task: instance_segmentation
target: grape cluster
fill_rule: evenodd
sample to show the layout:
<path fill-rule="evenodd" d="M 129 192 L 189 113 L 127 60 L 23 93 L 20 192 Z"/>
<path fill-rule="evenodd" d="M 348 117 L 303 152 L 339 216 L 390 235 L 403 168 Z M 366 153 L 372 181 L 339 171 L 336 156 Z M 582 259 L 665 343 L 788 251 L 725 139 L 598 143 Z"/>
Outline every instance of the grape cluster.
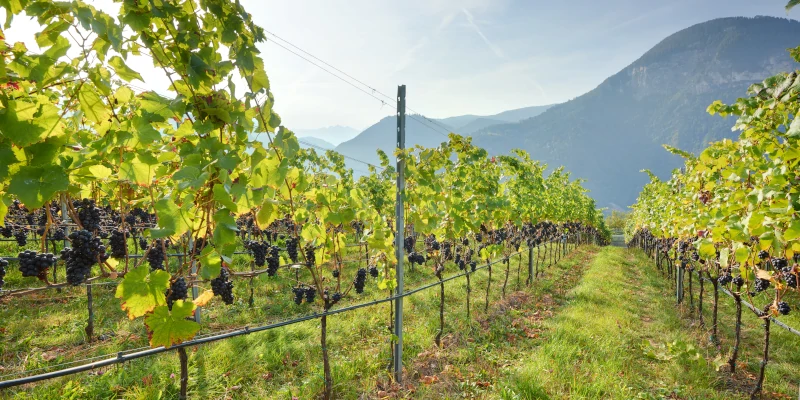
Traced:
<path fill-rule="evenodd" d="M 276 246 L 270 246 L 269 249 L 266 261 L 267 261 L 267 272 L 268 276 L 272 277 L 276 275 L 280 266 L 279 248 Z"/>
<path fill-rule="evenodd" d="M 697 253 L 696 251 L 691 254 L 691 259 L 696 262 L 699 261 L 700 257 L 698 251 Z"/>
<path fill-rule="evenodd" d="M 22 247 L 26 245 L 27 243 L 27 229 L 25 228 L 21 228 L 14 232 L 14 237 L 18 245 L 18 246 Z"/>
<path fill-rule="evenodd" d="M 770 281 L 765 279 L 757 278 L 755 279 L 754 292 L 749 293 L 752 297 L 759 293 L 766 290 L 770 287 Z"/>
<path fill-rule="evenodd" d="M 95 231 L 100 229 L 102 213 L 102 209 L 97 207 L 94 200 L 84 199 L 78 204 L 78 217 L 84 229 L 91 231 Z"/>
<path fill-rule="evenodd" d="M 55 264 L 56 260 L 53 254 L 49 253 L 37 253 L 36 251 L 26 250 L 18 254 L 19 267 L 23 277 L 37 277 L 40 279 L 44 280 L 48 269 Z"/>
<path fill-rule="evenodd" d="M 307 244 L 304 249 L 306 261 L 308 266 L 313 267 L 316 265 L 316 260 L 315 249 L 313 245 L 309 244 Z"/>
<path fill-rule="evenodd" d="M 404 248 L 406 253 L 410 253 L 414 252 L 414 251 L 416 240 L 413 236 L 408 236 L 404 238 Z"/>
<path fill-rule="evenodd" d="M 379 276 L 379 271 L 377 267 L 373 265 L 371 265 L 368 270 L 369 273 L 371 277 L 376 278 Z"/>
<path fill-rule="evenodd" d="M 263 267 L 266 262 L 267 253 L 270 247 L 266 242 L 260 241 L 249 241 L 245 243 L 245 247 L 250 250 L 253 254 L 255 263 L 256 266 Z"/>
<path fill-rule="evenodd" d="M 483 240 L 483 235 L 480 233 L 476 233 L 475 236 L 475 241 L 479 243 L 481 243 Z"/>
<path fill-rule="evenodd" d="M 68 283 L 74 286 L 81 284 L 90 275 L 92 266 L 99 262 L 108 259 L 108 255 L 105 253 L 106 249 L 102 244 L 99 238 L 93 236 L 92 233 L 86 230 L 81 230 L 73 232 L 69 236 L 72 247 L 67 247 L 61 251 L 61 258 L 65 260 L 66 266 L 67 279 Z"/>
<path fill-rule="evenodd" d="M 304 298 L 305 294 L 305 288 L 301 286 L 297 286 L 292 288 L 292 292 L 294 296 L 294 301 L 296 305 L 300 305 L 302 302 Z"/>
<path fill-rule="evenodd" d="M 127 231 L 117 230 L 113 231 L 109 240 L 109 244 L 111 249 L 111 257 L 116 258 L 123 258 L 127 255 L 126 237 Z"/>
<path fill-rule="evenodd" d="M 306 287 L 305 294 L 306 302 L 309 303 L 313 303 L 315 299 L 316 293 L 316 288 L 314 287 Z"/>
<path fill-rule="evenodd" d="M 332 297 L 332 301 L 335 303 L 339 302 L 342 298 L 342 294 L 338 292 L 335 292 Z"/>
<path fill-rule="evenodd" d="M 143 250 L 149 248 L 147 240 L 143 237 L 140 237 L 138 241 L 139 247 Z"/>
<path fill-rule="evenodd" d="M 453 259 L 453 257 L 452 244 L 448 241 L 446 241 L 441 244 L 442 252 L 442 259 L 448 261 Z"/>
<path fill-rule="evenodd" d="M 794 272 L 794 268 L 790 267 L 786 267 L 782 269 L 783 277 L 786 283 L 789 287 L 794 289 L 798 287 L 798 274 Z"/>
<path fill-rule="evenodd" d="M 232 281 L 230 280 L 230 276 L 229 272 L 227 268 L 223 267 L 220 272 L 220 276 L 211 280 L 211 284 L 214 295 L 221 296 L 224 303 L 229 305 L 233 303 L 234 299 L 232 291 L 234 286 Z"/>
<path fill-rule="evenodd" d="M 353 282 L 355 289 L 356 293 L 359 294 L 363 293 L 366 281 L 367 274 L 367 270 L 364 268 L 359 268 L 357 272 L 356 276 Z"/>
<path fill-rule="evenodd" d="M 59 227 L 53 230 L 51 236 L 51 240 L 58 241 L 62 241 L 67 239 L 67 237 L 64 228 Z"/>
<path fill-rule="evenodd" d="M 471 261 L 469 265 L 470 265 L 471 271 L 471 272 L 475 272 L 477 267 L 477 262 L 475 261 Z"/>
<path fill-rule="evenodd" d="M 8 267 L 8 261 L 2 258 L 0 258 L 0 289 L 2 288 L 5 282 L 4 283 L 4 278 L 6 274 L 6 267 Z"/>
<path fill-rule="evenodd" d="M 175 301 L 180 300 L 185 300 L 188 296 L 188 285 L 183 277 L 180 277 L 171 283 L 166 299 L 169 310 L 172 310 L 172 306 Z"/>
<path fill-rule="evenodd" d="M 719 284 L 724 285 L 725 285 L 732 282 L 733 279 L 731 275 L 727 273 L 722 275 L 721 274 L 718 279 Z"/>
<path fill-rule="evenodd" d="M 460 270 L 464 270 L 466 267 L 467 263 L 465 259 L 463 258 L 462 258 L 461 254 L 456 254 L 455 258 L 455 262 L 459 269 Z"/>
<path fill-rule="evenodd" d="M 164 257 L 165 259 L 164 246 L 161 245 L 167 245 L 159 239 L 154 241 L 152 246 L 149 249 L 147 253 L 147 262 L 149 263 L 151 271 L 160 270 L 165 270 L 164 265 Z"/>
<path fill-rule="evenodd" d="M 769 254 L 767 251 L 763 250 L 760 250 L 758 254 L 758 258 L 762 259 L 763 260 L 769 258 Z"/>
<path fill-rule="evenodd" d="M 775 270 L 782 270 L 782 269 L 787 267 L 788 265 L 788 260 L 784 258 L 779 258 L 775 257 L 777 258 L 772 258 L 771 257 L 770 262 L 772 266 Z"/>
<path fill-rule="evenodd" d="M 0 233 L 4 238 L 8 238 L 12 237 L 14 232 L 11 226 L 7 225 L 0 227 Z"/>
<path fill-rule="evenodd" d="M 293 263 L 297 263 L 298 259 L 298 243 L 299 241 L 297 237 L 288 237 L 285 243 L 286 245 L 286 250 L 288 255 L 290 259 Z"/>
<path fill-rule="evenodd" d="M 426 259 L 421 253 L 416 252 L 412 252 L 408 254 L 408 259 L 411 264 L 416 264 L 414 263 L 421 265 L 425 263 Z"/>
<path fill-rule="evenodd" d="M 791 309 L 789 305 L 786 302 L 782 301 L 778 303 L 777 308 L 778 312 L 782 315 L 787 315 L 790 313 Z"/>
<path fill-rule="evenodd" d="M 426 238 L 425 241 L 425 245 L 428 252 L 436 251 L 440 250 L 441 246 L 439 242 L 437 240 L 435 235 L 432 234 Z"/>
<path fill-rule="evenodd" d="M 271 231 L 265 231 L 263 232 L 265 237 L 268 242 L 272 243 L 276 241 L 277 239 L 277 232 L 273 231 L 269 230 Z"/>
<path fill-rule="evenodd" d="M 363 222 L 353 220 L 350 225 L 354 229 L 356 236 L 360 238 L 363 234 L 364 230 L 364 226 Z"/>
<path fill-rule="evenodd" d="M 744 280 L 742 276 L 741 275 L 737 275 L 739 276 L 734 277 L 732 281 L 737 287 L 741 287 L 744 283 Z"/>
<path fill-rule="evenodd" d="M 333 279 L 334 278 L 338 278 L 340 276 L 340 272 L 339 269 L 334 269 L 332 272 Z"/>

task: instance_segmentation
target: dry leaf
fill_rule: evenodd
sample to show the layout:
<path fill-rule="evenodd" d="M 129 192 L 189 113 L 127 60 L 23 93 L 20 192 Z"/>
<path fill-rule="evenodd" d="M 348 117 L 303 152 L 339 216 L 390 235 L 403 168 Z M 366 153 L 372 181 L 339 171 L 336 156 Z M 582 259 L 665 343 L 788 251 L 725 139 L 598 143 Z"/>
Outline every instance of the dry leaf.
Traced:
<path fill-rule="evenodd" d="M 438 382 L 439 380 L 438 376 L 434 375 L 435 376 L 424 376 L 420 379 L 422 383 L 427 384 L 432 384 Z"/>
<path fill-rule="evenodd" d="M 214 296 L 214 294 L 212 290 L 205 290 L 202 294 L 195 299 L 193 301 L 196 306 L 201 307 L 205 306 Z"/>

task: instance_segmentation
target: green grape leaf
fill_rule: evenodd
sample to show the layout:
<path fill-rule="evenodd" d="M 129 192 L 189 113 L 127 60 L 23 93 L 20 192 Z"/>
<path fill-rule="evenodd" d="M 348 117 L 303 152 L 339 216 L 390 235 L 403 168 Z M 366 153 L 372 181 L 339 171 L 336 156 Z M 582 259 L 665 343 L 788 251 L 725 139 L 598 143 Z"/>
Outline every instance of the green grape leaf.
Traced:
<path fill-rule="evenodd" d="M 8 188 L 8 192 L 14 195 L 28 207 L 32 209 L 40 207 L 53 198 L 56 193 L 68 190 L 69 181 L 68 176 L 62 167 L 57 165 L 48 165 L 46 166 L 23 166 L 16 173 L 12 175 Z"/>
<path fill-rule="evenodd" d="M 232 212 L 236 214 L 238 209 L 237 205 L 233 201 L 230 194 L 226 191 L 224 186 L 220 184 L 215 184 L 213 187 L 213 199 L 221 205 L 228 208 Z"/>
<path fill-rule="evenodd" d="M 698 252 L 701 257 L 708 259 L 716 257 L 716 249 L 713 243 L 710 239 L 702 239 L 699 245 Z"/>
<path fill-rule="evenodd" d="M 774 246 L 773 245 L 775 241 L 775 236 L 774 232 L 765 232 L 764 234 L 760 235 L 759 240 L 759 245 L 761 250 L 767 250 Z"/>
<path fill-rule="evenodd" d="M 793 220 L 790 225 L 788 229 L 784 232 L 783 237 L 786 241 L 792 241 L 800 237 L 800 220 Z"/>
<path fill-rule="evenodd" d="M 191 224 L 188 215 L 169 198 L 165 198 L 158 201 L 155 205 L 155 210 L 158 216 L 158 225 L 159 229 L 149 229 L 150 237 L 156 238 L 173 237 L 181 235 L 190 229 Z"/>
<path fill-rule="evenodd" d="M 96 123 L 106 122 L 109 117 L 109 113 L 107 105 L 102 100 L 98 93 L 88 84 L 84 83 L 81 87 L 78 96 L 80 107 L 86 117 Z"/>
<path fill-rule="evenodd" d="M 261 207 L 256 216 L 259 226 L 264 227 L 264 228 L 268 226 L 280 216 L 278 208 L 276 204 L 274 204 L 272 200 L 265 200 Z"/>
<path fill-rule="evenodd" d="M 218 246 L 226 245 L 235 241 L 238 230 L 235 218 L 231 215 L 231 211 L 226 208 L 222 208 L 214 214 L 213 219 L 215 223 L 213 234 L 214 239 L 214 243 Z"/>
<path fill-rule="evenodd" d="M 59 136 L 63 134 L 64 126 L 60 119 L 59 110 L 53 105 L 46 102 L 47 98 L 43 98 L 35 98 L 43 101 L 38 103 L 18 100 L 9 100 L 6 109 L 0 109 L 0 134 L 8 138 L 16 145 L 23 148 L 31 144 L 36 143 L 49 136 Z"/>
<path fill-rule="evenodd" d="M 122 300 L 122 309 L 126 311 L 130 320 L 144 315 L 150 312 L 158 306 L 166 305 L 165 292 L 169 286 L 170 273 L 160 270 L 149 272 L 149 266 L 142 265 L 127 272 L 124 278 L 117 287 L 115 297 Z"/>
<path fill-rule="evenodd" d="M 126 65 L 124 61 L 120 56 L 114 56 L 109 59 L 108 63 L 115 71 L 119 77 L 128 82 L 130 82 L 136 79 L 143 82 L 144 81 L 141 75 Z"/>
<path fill-rule="evenodd" d="M 148 145 L 161 139 L 161 133 L 154 128 L 151 123 L 147 118 L 138 116 L 133 118 L 132 123 L 138 133 L 137 137 L 140 142 L 146 145 Z"/>
<path fill-rule="evenodd" d="M 153 181 L 155 174 L 155 165 L 144 157 L 138 155 L 131 160 L 123 162 L 120 166 L 120 178 L 124 179 L 145 187 L 149 186 Z"/>
<path fill-rule="evenodd" d="M 203 279 L 212 279 L 219 276 L 221 269 L 221 257 L 214 247 L 210 246 L 206 246 L 203 250 L 198 258 L 201 266 L 200 275 Z"/>
<path fill-rule="evenodd" d="M 746 262 L 750 255 L 750 248 L 745 246 L 740 246 L 736 248 L 735 253 L 735 260 L 741 264 L 744 265 L 745 261 Z"/>
<path fill-rule="evenodd" d="M 112 170 L 106 166 L 98 164 L 88 167 L 89 172 L 97 179 L 106 179 L 112 175 Z"/>
<path fill-rule="evenodd" d="M 145 318 L 145 323 L 148 327 L 151 347 L 156 347 L 163 346 L 167 348 L 173 345 L 179 344 L 194 337 L 200 329 L 200 325 L 193 320 L 186 318 L 193 316 L 196 306 L 193 302 L 180 300 L 173 303 L 171 312 L 166 305 L 160 306 L 155 308 L 152 313 Z"/>

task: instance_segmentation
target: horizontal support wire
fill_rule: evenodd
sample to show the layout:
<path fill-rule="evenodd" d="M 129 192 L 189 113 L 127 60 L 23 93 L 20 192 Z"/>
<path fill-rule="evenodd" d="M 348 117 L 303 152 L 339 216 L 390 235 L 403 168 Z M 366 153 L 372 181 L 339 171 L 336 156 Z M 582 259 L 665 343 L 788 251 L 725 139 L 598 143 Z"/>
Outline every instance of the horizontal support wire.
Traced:
<path fill-rule="evenodd" d="M 216 333 L 203 337 L 196 338 L 167 348 L 163 347 L 151 348 L 143 350 L 136 349 L 118 352 L 116 356 L 78 366 L 16 379 L 0 381 L 0 389 L 12 387 L 80 373 L 145 357 L 157 355 L 175 349 L 189 347 L 278 328 L 320 318 L 324 316 L 334 315 L 401 299 L 492 266 L 522 253 L 518 251 L 486 264 L 476 267 L 475 271 L 462 272 L 444 279 L 433 282 L 411 290 L 406 291 L 400 295 L 395 295 L 370 301 L 319 313 L 317 312 L 298 318 L 276 322 L 255 327 L 238 328 L 225 333 Z M 61 364 L 66 365 L 99 358 L 103 356 L 98 356 L 82 360 Z M 535 246 L 539 248 L 543 245 L 560 241 L 560 239 L 553 239 Z M 21 371 L 15 375 L 27 373 L 32 371 Z"/>

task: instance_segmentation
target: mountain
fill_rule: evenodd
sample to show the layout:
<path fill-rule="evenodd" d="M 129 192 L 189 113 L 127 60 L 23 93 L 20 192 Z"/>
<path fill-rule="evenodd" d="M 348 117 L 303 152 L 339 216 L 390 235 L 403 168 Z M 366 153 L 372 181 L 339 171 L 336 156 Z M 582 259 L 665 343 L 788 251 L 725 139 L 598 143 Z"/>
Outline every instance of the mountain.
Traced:
<path fill-rule="evenodd" d="M 382 119 L 359 134 L 354 138 L 339 144 L 335 150 L 341 154 L 373 164 L 379 164 L 379 159 L 375 151 L 379 148 L 389 155 L 393 154 L 396 144 L 397 117 L 390 116 Z M 446 134 L 454 128 L 441 123 L 437 125 L 427 120 L 421 115 L 406 114 L 406 147 L 412 147 L 417 144 L 427 147 L 435 147 L 448 140 Z M 359 169 L 363 170 L 365 166 L 361 165 Z M 352 166 L 350 161 L 347 166 Z"/>
<path fill-rule="evenodd" d="M 479 117 L 466 124 L 465 125 L 455 129 L 456 132 L 462 135 L 471 135 L 476 132 L 490 126 L 494 125 L 503 124 L 508 121 L 504 121 L 487 117 Z"/>
<path fill-rule="evenodd" d="M 464 115 L 432 120 L 420 115 L 407 114 L 406 123 L 406 147 L 412 147 L 418 145 L 429 147 L 435 147 L 447 140 L 446 133 L 453 132 L 468 136 L 489 126 L 511 122 L 517 122 L 540 114 L 553 105 L 527 107 L 508 111 L 494 115 L 486 116 Z M 352 158 L 375 164 L 379 162 L 375 149 L 380 149 L 390 155 L 394 152 L 396 140 L 396 129 L 397 125 L 395 115 L 384 118 L 349 140 L 343 142 L 336 146 L 337 151 Z M 347 164 L 355 169 L 359 163 L 351 160 Z M 363 163 L 359 169 L 364 170 Z"/>
<path fill-rule="evenodd" d="M 485 116 L 472 115 L 470 114 L 445 118 L 439 119 L 437 121 L 449 126 L 453 126 L 459 134 L 465 135 L 469 133 L 461 132 L 468 129 L 468 126 L 478 126 L 482 124 L 473 124 L 480 119 L 509 123 L 516 122 L 539 115 L 554 105 L 544 105 L 542 106 L 533 106 L 505 111 L 498 114 Z"/>
<path fill-rule="evenodd" d="M 322 128 L 308 129 L 298 129 L 293 132 L 298 136 L 296 137 L 312 137 L 323 140 L 329 143 L 336 145 L 340 143 L 351 139 L 358 135 L 359 131 L 352 127 L 336 125 Z"/>
<path fill-rule="evenodd" d="M 331 150 L 335 149 L 335 145 L 325 140 L 316 137 L 310 136 L 303 136 L 298 138 L 301 148 L 306 148 L 310 147 L 315 148 L 318 150 Z"/>
<path fill-rule="evenodd" d="M 799 45 L 800 21 L 769 17 L 718 19 L 695 25 L 669 36 L 624 69 L 607 79 L 590 92 L 565 103 L 553 106 L 537 116 L 515 123 L 491 126 L 473 133 L 473 142 L 495 154 L 507 153 L 511 148 L 521 148 L 531 153 L 532 157 L 554 166 L 564 165 L 574 178 L 584 178 L 599 207 L 623 208 L 634 202 L 641 188 L 649 178 L 639 170 L 649 169 L 662 178 L 667 178 L 673 169 L 682 165 L 682 159 L 663 150 L 662 143 L 698 154 L 711 141 L 737 137 L 739 133 L 730 131 L 735 119 L 709 115 L 705 110 L 715 99 L 728 103 L 745 96 L 749 85 L 782 71 L 790 71 L 798 68 L 785 49 Z"/>

